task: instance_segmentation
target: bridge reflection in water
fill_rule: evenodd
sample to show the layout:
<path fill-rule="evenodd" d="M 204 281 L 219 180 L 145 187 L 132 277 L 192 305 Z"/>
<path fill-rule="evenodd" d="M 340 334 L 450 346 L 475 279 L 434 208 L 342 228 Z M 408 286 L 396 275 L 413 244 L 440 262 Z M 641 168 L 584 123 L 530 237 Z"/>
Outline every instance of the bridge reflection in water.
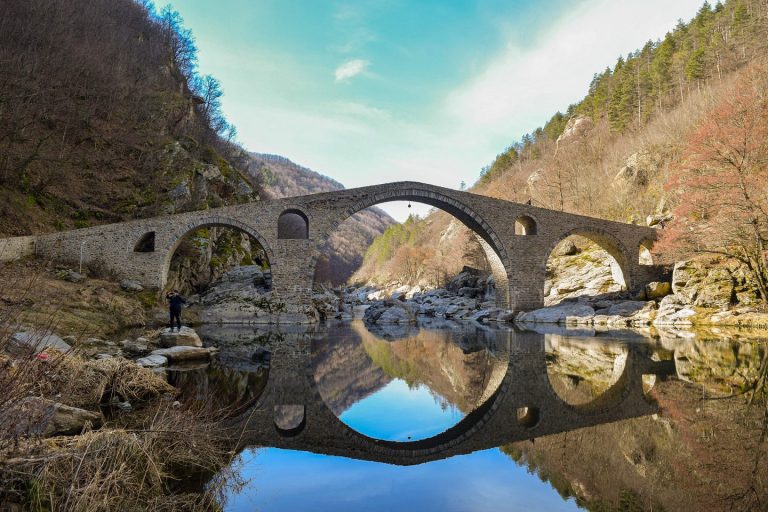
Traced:
<path fill-rule="evenodd" d="M 209 390 L 232 404 L 237 412 L 230 422 L 241 448 L 258 445 L 402 465 L 412 465 L 501 446 L 513 442 L 658 413 L 658 405 L 644 393 L 657 376 L 674 374 L 674 361 L 659 361 L 648 346 L 628 339 L 581 340 L 577 337 L 507 329 L 491 329 L 479 324 L 441 323 L 421 328 L 401 328 L 399 332 L 370 333 L 361 322 L 308 329 L 299 327 L 278 332 L 260 331 L 248 327 L 230 328 L 208 327 L 201 332 L 208 343 L 220 346 L 219 365 L 235 371 L 203 370 L 173 377 L 177 384 L 186 389 Z M 405 442 L 377 439 L 355 429 L 340 419 L 344 411 L 400 376 L 411 385 L 422 384 L 460 410 L 463 418 L 450 428 L 428 438 Z M 562 383 L 552 377 L 552 354 L 561 349 L 576 346 L 585 355 L 608 354 L 609 369 L 599 396 L 589 400 L 570 400 L 563 394 Z"/>

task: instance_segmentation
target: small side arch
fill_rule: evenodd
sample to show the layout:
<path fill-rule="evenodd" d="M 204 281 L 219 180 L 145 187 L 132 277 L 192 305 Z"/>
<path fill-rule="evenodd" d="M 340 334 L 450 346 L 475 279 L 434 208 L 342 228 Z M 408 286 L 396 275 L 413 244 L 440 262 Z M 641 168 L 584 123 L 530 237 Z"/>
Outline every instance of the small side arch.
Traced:
<path fill-rule="evenodd" d="M 273 250 L 266 240 L 261 234 L 251 227 L 237 220 L 226 217 L 205 217 L 196 220 L 184 226 L 176 232 L 170 237 L 171 241 L 170 245 L 162 248 L 165 252 L 161 270 L 159 288 L 164 287 L 167 281 L 169 270 L 173 256 L 183 239 L 190 233 L 198 229 L 208 227 L 217 226 L 233 228 L 241 231 L 247 234 L 257 241 L 265 251 L 268 261 L 272 264 L 275 260 Z"/>
<path fill-rule="evenodd" d="M 527 406 L 519 407 L 516 411 L 516 418 L 518 425 L 519 425 L 527 429 L 531 429 L 538 425 L 540 418 L 540 410 L 536 407 L 525 405 Z"/>
<path fill-rule="evenodd" d="M 515 235 L 538 235 L 538 227 L 537 223 L 533 217 L 527 215 L 523 215 L 518 217 L 515 221 Z"/>
<path fill-rule="evenodd" d="M 278 434 L 283 437 L 295 437 L 301 433 L 306 425 L 306 410 L 304 405 L 275 405 L 273 412 L 273 421 Z"/>
<path fill-rule="evenodd" d="M 146 253 L 155 252 L 155 231 L 151 231 L 144 234 L 136 243 L 134 247 L 134 252 Z"/>
<path fill-rule="evenodd" d="M 283 211 L 278 218 L 277 229 L 277 239 L 309 239 L 309 218 L 304 212 L 296 208 L 290 208 Z"/>

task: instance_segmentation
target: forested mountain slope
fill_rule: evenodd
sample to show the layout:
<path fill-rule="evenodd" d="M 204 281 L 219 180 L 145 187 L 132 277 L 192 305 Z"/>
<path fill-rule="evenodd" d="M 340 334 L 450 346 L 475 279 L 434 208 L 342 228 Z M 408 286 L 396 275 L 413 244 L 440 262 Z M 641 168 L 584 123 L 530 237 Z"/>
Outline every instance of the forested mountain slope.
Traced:
<path fill-rule="evenodd" d="M 130 0 L 28 0 L 0 2 L 0 236 L 33 234 L 258 200 L 343 188 L 339 183 L 278 157 L 251 155 L 234 143 L 235 130 L 225 121 L 220 108 L 222 88 L 215 78 L 198 73 L 194 38 L 177 13 L 168 7 L 157 11 L 150 2 Z M 366 214 L 336 235 L 329 253 L 342 263 L 335 269 L 346 277 L 359 262 L 366 245 L 392 221 L 379 212 Z M 199 271 L 210 262 L 210 249 L 193 266 Z"/>
<path fill-rule="evenodd" d="M 238 163 L 239 149 L 224 140 L 230 130 L 219 110 L 220 87 L 213 77 L 201 77 L 195 69 L 195 48 L 191 34 L 182 27 L 179 15 L 168 8 L 159 13 L 131 0 L 34 0 L 0 3 L 0 196 L 0 234 L 11 235 L 37 233 L 257 199 L 259 190 Z"/>

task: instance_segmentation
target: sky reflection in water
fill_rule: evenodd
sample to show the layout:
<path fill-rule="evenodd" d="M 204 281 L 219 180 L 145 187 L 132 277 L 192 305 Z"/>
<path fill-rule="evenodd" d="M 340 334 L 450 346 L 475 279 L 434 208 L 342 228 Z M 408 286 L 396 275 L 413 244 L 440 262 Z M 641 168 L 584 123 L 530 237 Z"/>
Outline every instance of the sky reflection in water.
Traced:
<path fill-rule="evenodd" d="M 404 467 L 343 457 L 273 448 L 257 448 L 244 451 L 241 476 L 250 483 L 239 493 L 231 495 L 226 509 L 231 511 L 274 510 L 390 511 L 394 510 L 447 511 L 535 510 L 562 511 L 579 509 L 573 499 L 564 500 L 551 485 L 518 464 L 498 448 L 417 465 Z M 430 438 L 458 424 L 467 415 L 454 402 L 475 402 L 484 387 L 477 382 L 487 382 L 496 357 L 488 356 L 482 342 L 470 350 L 457 344 L 461 337 L 451 330 L 437 331 L 422 330 L 412 338 L 390 342 L 371 336 L 363 326 L 338 327 L 323 343 L 312 349 L 315 355 L 321 394 L 336 405 L 337 414 L 343 423 L 366 436 L 391 441 L 404 441 Z M 424 382 L 432 382 L 450 394 L 438 392 Z M 333 364 L 333 370 L 327 373 L 325 364 Z M 331 374 L 341 379 L 325 381 Z M 367 388 L 371 381 L 379 384 Z M 339 397 L 355 397 L 348 401 Z"/>
<path fill-rule="evenodd" d="M 225 510 L 374 511 L 577 510 L 577 502 L 594 510 L 765 510 L 767 473 L 765 432 L 767 387 L 763 369 L 768 367 L 765 336 L 737 331 L 659 332 L 657 338 L 644 338 L 638 333 L 612 331 L 592 333 L 547 328 L 548 332 L 496 330 L 469 325 L 427 326 L 389 341 L 355 323 L 332 326 L 326 330 L 269 335 L 219 329 L 205 341 L 221 348 L 216 360 L 228 371 L 189 371 L 177 384 L 197 392 L 222 381 L 228 391 L 222 398 L 261 393 L 254 388 L 252 346 L 242 341 L 250 336 L 266 344 L 273 355 L 264 401 L 254 408 L 247 446 L 294 447 L 295 451 L 273 448 L 246 449 L 235 469 L 249 484 L 230 496 Z M 350 428 L 370 437 L 397 440 L 429 437 L 458 423 L 499 388 L 501 401 L 465 419 L 470 430 L 456 429 L 445 439 L 396 448 L 352 435 Z M 296 437 L 280 437 L 272 407 L 283 403 L 308 403 L 305 427 Z M 543 413 L 532 426 L 521 421 L 519 405 L 524 400 Z M 652 391 L 643 385 L 646 374 L 656 376 Z M 471 430 L 483 418 L 491 418 L 478 429 Z M 737 390 L 757 390 L 752 394 L 733 393 Z M 436 452 L 423 449 L 435 442 Z"/>
<path fill-rule="evenodd" d="M 465 415 L 453 405 L 430 392 L 429 388 L 423 385 L 417 385 L 410 389 L 405 380 L 395 379 L 373 394 L 354 404 L 340 416 L 341 420 L 356 431 L 373 438 L 394 441 L 405 441 L 429 438 L 446 430 L 459 422 Z"/>
<path fill-rule="evenodd" d="M 566 511 L 579 510 L 573 499 L 565 501 L 548 484 L 518 465 L 498 449 L 488 450 L 414 466 L 404 467 L 304 452 L 268 448 L 246 451 L 243 455 L 246 461 L 242 475 L 252 483 L 241 492 L 231 496 L 226 510 L 236 512 L 256 510 L 265 511 L 379 511 L 408 510 L 431 511 Z"/>

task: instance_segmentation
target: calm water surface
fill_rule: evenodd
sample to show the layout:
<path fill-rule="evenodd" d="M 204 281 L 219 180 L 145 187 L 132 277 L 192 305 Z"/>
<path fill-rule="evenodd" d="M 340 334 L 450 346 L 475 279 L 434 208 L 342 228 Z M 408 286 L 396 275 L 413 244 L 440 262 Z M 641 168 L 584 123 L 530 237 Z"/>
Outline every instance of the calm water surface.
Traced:
<path fill-rule="evenodd" d="M 478 324 L 435 322 L 416 327 L 372 330 L 357 322 L 284 330 L 210 326 L 201 331 L 206 343 L 220 348 L 216 361 L 209 366 L 171 371 L 170 380 L 188 396 L 202 400 L 211 396 L 231 406 L 244 433 L 240 457 L 233 467 L 247 485 L 229 493 L 225 510 L 330 510 L 337 511 L 444 510 L 768 510 L 765 384 L 767 346 L 758 332 L 652 332 L 565 330 L 553 327 L 535 330 L 496 329 Z"/>

